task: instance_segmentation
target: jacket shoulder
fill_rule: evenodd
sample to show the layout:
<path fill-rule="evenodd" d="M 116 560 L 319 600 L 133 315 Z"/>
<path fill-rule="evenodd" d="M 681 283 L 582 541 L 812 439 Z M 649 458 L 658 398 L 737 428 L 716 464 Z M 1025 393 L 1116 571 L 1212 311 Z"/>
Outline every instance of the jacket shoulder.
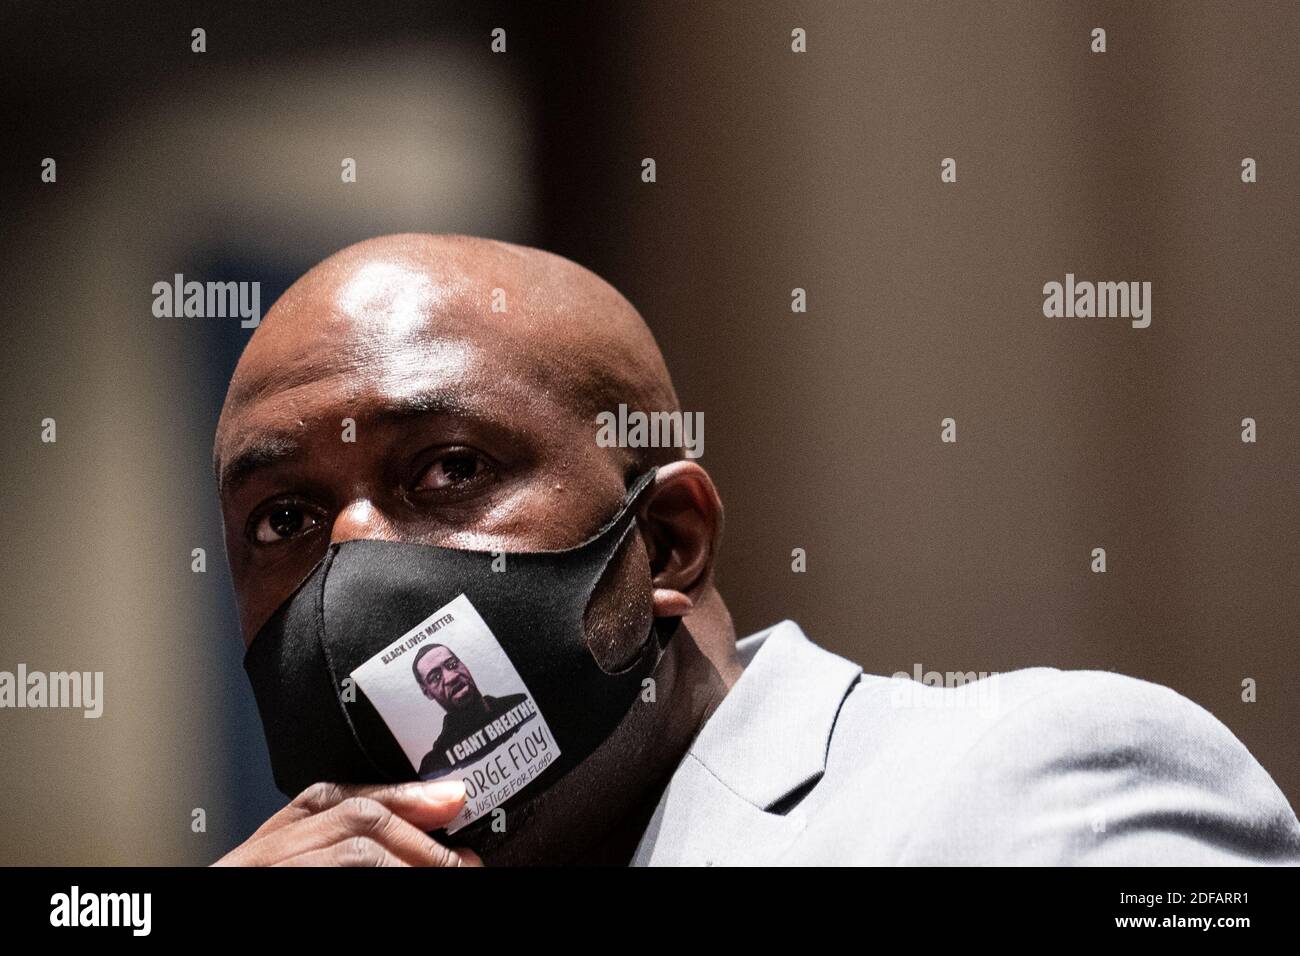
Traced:
<path fill-rule="evenodd" d="M 810 838 L 839 829 L 841 854 L 870 844 L 894 862 L 931 864 L 992 863 L 1211 863 L 1292 862 L 1300 860 L 1300 823 L 1274 782 L 1232 732 L 1205 709 L 1167 687 L 1109 672 L 1037 668 L 993 676 L 957 687 L 920 687 L 910 679 L 865 678 L 848 698 L 828 756 L 829 793 L 823 796 L 821 820 L 810 819 Z M 872 820 L 854 809 L 853 793 L 870 797 Z"/>

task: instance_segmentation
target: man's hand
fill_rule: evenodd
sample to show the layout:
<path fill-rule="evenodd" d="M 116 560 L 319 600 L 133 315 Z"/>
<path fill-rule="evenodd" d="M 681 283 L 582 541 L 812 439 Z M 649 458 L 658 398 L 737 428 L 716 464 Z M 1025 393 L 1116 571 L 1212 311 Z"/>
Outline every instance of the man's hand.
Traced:
<path fill-rule="evenodd" d="M 389 785 L 349 786 L 325 783 L 313 784 L 262 825 L 249 839 L 212 865 L 217 866 L 428 866 L 441 867 L 482 866 L 482 862 L 472 850 L 445 848 L 424 832 L 445 826 L 459 813 L 467 798 L 461 781 L 442 781 Z"/>

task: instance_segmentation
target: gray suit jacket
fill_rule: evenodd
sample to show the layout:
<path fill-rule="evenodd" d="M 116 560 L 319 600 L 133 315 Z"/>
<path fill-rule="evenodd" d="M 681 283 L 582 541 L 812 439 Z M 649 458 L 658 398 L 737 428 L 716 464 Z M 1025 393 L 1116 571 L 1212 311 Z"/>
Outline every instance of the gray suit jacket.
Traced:
<path fill-rule="evenodd" d="M 633 859 L 639 865 L 860 864 L 879 865 L 1300 863 L 1300 822 L 1268 774 L 1225 726 L 1202 708 L 1168 688 L 1113 673 L 1035 668 L 1007 673 L 951 688 L 863 674 L 860 667 L 812 644 L 794 622 L 786 621 L 738 643 L 746 671 L 699 733 L 666 789 Z"/>

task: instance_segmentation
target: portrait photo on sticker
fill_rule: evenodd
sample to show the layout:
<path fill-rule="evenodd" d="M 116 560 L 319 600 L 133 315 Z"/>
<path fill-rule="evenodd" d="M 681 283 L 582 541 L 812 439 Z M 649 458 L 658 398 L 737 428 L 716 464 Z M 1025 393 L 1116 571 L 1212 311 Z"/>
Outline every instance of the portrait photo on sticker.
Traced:
<path fill-rule="evenodd" d="M 454 776 L 465 781 L 468 800 L 460 815 L 447 829 L 451 833 L 496 807 L 539 776 L 559 755 L 559 748 L 534 699 L 512 662 L 464 594 L 430 615 L 351 673 L 353 678 L 375 708 L 422 780 Z"/>

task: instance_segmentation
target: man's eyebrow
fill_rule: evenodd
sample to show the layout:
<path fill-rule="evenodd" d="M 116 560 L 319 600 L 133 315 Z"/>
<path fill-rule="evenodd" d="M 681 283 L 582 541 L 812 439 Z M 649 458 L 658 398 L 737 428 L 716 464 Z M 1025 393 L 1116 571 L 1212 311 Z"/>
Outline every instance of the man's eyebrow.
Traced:
<path fill-rule="evenodd" d="M 300 444 L 291 438 L 283 436 L 268 435 L 258 437 L 247 443 L 228 461 L 220 465 L 217 477 L 219 495 L 234 490 L 256 471 L 292 458 L 300 452 Z"/>
<path fill-rule="evenodd" d="M 377 423 L 397 423 L 417 417 L 434 414 L 451 415 L 483 421 L 489 421 L 459 395 L 441 389 L 386 399 L 382 406 L 366 417 Z"/>
<path fill-rule="evenodd" d="M 440 415 L 459 417 L 497 430 L 514 432 L 512 425 L 485 413 L 458 393 L 443 389 L 434 389 L 386 399 L 381 407 L 366 413 L 365 420 L 371 424 L 398 424 L 425 416 Z M 246 442 L 228 462 L 218 465 L 217 476 L 219 495 L 233 491 L 256 471 L 291 459 L 301 452 L 301 444 L 294 436 L 266 434 Z"/>

